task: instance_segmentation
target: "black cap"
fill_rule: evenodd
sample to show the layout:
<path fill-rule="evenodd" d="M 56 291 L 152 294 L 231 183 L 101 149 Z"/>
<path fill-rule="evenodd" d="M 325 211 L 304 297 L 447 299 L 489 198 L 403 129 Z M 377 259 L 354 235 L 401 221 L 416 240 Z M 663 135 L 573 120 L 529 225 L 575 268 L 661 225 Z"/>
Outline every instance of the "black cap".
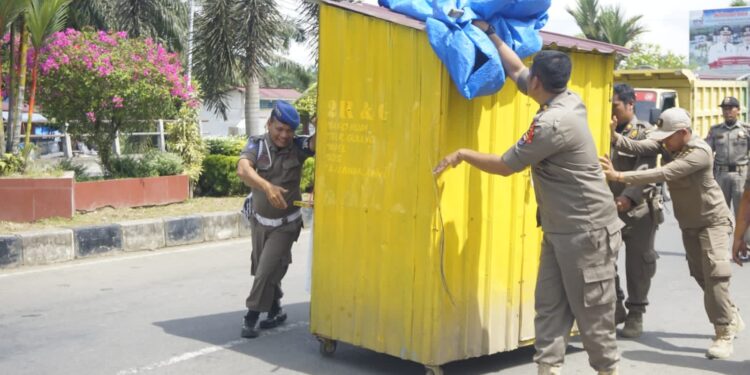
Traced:
<path fill-rule="evenodd" d="M 723 99 L 720 105 L 720 107 L 740 107 L 740 104 L 738 100 L 734 97 L 728 96 Z"/>
<path fill-rule="evenodd" d="M 724 25 L 726 26 L 722 26 L 718 31 L 719 34 L 726 33 L 732 34 L 732 30 L 730 26 Z"/>

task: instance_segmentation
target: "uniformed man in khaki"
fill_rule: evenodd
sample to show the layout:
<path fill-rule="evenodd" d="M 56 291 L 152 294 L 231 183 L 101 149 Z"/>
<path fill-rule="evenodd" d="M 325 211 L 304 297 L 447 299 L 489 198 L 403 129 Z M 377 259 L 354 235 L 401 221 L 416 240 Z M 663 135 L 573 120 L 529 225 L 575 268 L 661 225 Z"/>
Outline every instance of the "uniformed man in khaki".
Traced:
<path fill-rule="evenodd" d="M 625 244 L 625 268 L 627 295 L 627 301 L 621 287 L 619 274 L 616 279 L 617 302 L 615 316 L 616 324 L 625 323 L 621 333 L 623 337 L 632 338 L 639 337 L 642 332 L 644 314 L 649 303 L 648 294 L 656 268 L 657 253 L 654 248 L 655 233 L 658 226 L 663 220 L 661 209 L 661 187 L 655 184 L 629 185 L 611 181 L 609 185 L 615 199 L 620 218 L 626 225 L 622 232 L 623 240 Z M 616 132 L 625 137 L 636 140 L 646 139 L 646 133 L 653 125 L 638 120 L 634 113 L 635 93 L 632 87 L 626 84 L 617 84 L 614 88 L 612 107 L 613 120 L 617 122 Z M 615 168 L 621 171 L 644 170 L 656 167 L 656 157 L 652 155 L 635 155 L 622 151 L 612 151 L 612 162 Z"/>
<path fill-rule="evenodd" d="M 747 214 L 750 213 L 750 175 L 745 181 L 743 194 L 741 199 L 736 217 L 736 230 L 735 228 L 732 250 L 732 255 L 734 262 L 743 267 L 743 263 L 748 260 L 749 256 L 747 236 L 750 235 L 750 231 L 747 230 L 750 225 L 750 219 Z"/>
<path fill-rule="evenodd" d="M 618 219 L 613 196 L 604 180 L 597 158 L 596 147 L 588 126 L 586 109 L 579 96 L 567 89 L 572 60 L 565 54 L 557 51 L 541 51 L 534 58 L 531 69 L 527 69 L 517 55 L 494 34 L 494 30 L 485 22 L 475 21 L 475 25 L 488 34 L 498 49 L 506 72 L 522 92 L 534 99 L 541 106 L 524 136 L 501 157 L 462 148 L 446 156 L 434 170 L 437 174 L 464 161 L 486 172 L 507 176 L 530 168 L 544 236 L 535 296 L 535 346 L 537 351 L 534 357 L 539 374 L 560 374 L 568 340 L 574 321 L 578 324 L 584 347 L 588 353 L 590 365 L 601 374 L 616 374 L 620 357 L 616 345 L 614 314 L 616 296 L 614 282 L 617 252 L 622 243 L 620 233 L 623 223 Z"/>
<path fill-rule="evenodd" d="M 707 136 L 706 141 L 714 152 L 714 175 L 724 195 L 727 205 L 732 207 L 736 216 L 744 185 L 748 172 L 748 167 L 750 148 L 750 126 L 739 120 L 740 104 L 735 97 L 725 97 L 721 103 L 723 117 L 725 122 L 711 127 Z"/>
<path fill-rule="evenodd" d="M 616 150 L 641 155 L 656 155 L 665 150 L 663 167 L 640 171 L 617 172 L 607 158 L 601 159 L 607 180 L 629 184 L 641 184 L 666 182 L 670 190 L 676 218 L 680 226 L 690 272 L 704 292 L 704 305 L 710 321 L 715 326 L 715 336 L 706 354 L 707 358 L 728 358 L 733 353 L 733 340 L 737 332 L 744 329 L 744 324 L 729 295 L 729 285 L 731 274 L 731 265 L 729 251 L 729 239 L 732 232 L 732 221 L 731 214 L 723 199 L 723 195 L 712 173 L 712 150 L 700 137 L 692 137 L 690 116 L 684 109 L 670 108 L 661 114 L 656 130 L 650 132 L 646 140 L 634 141 L 615 132 L 613 123 L 612 136 Z"/>
<path fill-rule="evenodd" d="M 262 329 L 272 328 L 286 321 L 286 315 L 282 310 L 280 301 L 283 295 L 281 282 L 292 260 L 291 247 L 298 237 L 302 226 L 300 207 L 293 206 L 293 201 L 301 199 L 300 185 L 302 165 L 306 158 L 313 155 L 315 137 L 295 137 L 295 131 L 299 125 L 299 115 L 292 105 L 282 101 L 276 101 L 273 107 L 272 113 L 267 123 L 267 133 L 258 137 L 251 137 L 241 154 L 238 166 L 238 175 L 246 185 L 250 186 L 252 192 L 244 210 L 251 224 L 252 240 L 251 273 L 254 277 L 252 288 L 246 300 L 247 313 L 245 317 L 241 336 L 248 338 L 257 337 L 259 333 L 256 327 L 261 312 L 267 312 L 267 317 L 258 325 Z"/>

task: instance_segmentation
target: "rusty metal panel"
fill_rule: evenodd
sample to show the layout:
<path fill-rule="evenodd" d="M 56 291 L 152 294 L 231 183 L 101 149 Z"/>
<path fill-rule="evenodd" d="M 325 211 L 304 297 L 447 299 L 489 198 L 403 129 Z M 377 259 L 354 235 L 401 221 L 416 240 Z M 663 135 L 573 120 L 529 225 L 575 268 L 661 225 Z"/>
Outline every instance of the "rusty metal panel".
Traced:
<path fill-rule="evenodd" d="M 460 96 L 431 48 L 423 31 L 325 4 L 321 8 L 320 52 L 313 275 L 310 328 L 314 334 L 429 365 L 511 350 L 533 339 L 533 299 L 541 237 L 535 221 L 536 206 L 528 170 L 509 178 L 493 176 L 462 165 L 435 180 L 430 171 L 443 155 L 462 146 L 499 154 L 515 143 L 526 130 L 539 105 L 517 91 L 511 82 L 498 94 L 469 101 Z M 607 152 L 613 55 L 572 52 L 574 68 L 571 88 L 580 93 L 589 107 L 589 123 L 601 152 Z"/>

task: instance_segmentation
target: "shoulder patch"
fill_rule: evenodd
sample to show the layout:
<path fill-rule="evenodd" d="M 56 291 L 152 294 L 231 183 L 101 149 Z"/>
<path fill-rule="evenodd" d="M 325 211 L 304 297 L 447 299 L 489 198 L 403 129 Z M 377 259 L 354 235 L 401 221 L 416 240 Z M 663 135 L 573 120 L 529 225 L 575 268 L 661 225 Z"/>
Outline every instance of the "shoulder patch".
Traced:
<path fill-rule="evenodd" d="M 636 139 L 639 133 L 637 129 L 636 131 L 635 128 L 631 133 L 630 131 L 629 138 L 632 139 Z"/>
<path fill-rule="evenodd" d="M 533 121 L 528 129 L 523 135 L 519 141 L 518 144 L 519 146 L 527 144 L 531 144 L 533 141 L 534 135 L 535 133 L 536 121 Z"/>

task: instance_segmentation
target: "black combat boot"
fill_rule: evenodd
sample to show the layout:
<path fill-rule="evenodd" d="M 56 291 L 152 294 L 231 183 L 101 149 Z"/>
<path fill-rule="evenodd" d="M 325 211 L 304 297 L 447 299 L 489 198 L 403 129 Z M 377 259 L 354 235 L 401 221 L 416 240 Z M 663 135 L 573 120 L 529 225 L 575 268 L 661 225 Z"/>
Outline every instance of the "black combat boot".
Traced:
<path fill-rule="evenodd" d="M 270 310 L 267 314 L 267 318 L 265 320 L 261 321 L 259 325 L 261 329 L 269 329 L 274 328 L 280 325 L 287 319 L 287 315 L 283 311 L 280 304 L 280 300 L 276 299 L 273 303 Z"/>
<path fill-rule="evenodd" d="M 241 336 L 244 338 L 255 338 L 259 336 L 259 332 L 256 328 L 259 318 L 261 312 L 249 310 L 247 314 L 244 318 L 244 323 L 242 329 Z"/>

